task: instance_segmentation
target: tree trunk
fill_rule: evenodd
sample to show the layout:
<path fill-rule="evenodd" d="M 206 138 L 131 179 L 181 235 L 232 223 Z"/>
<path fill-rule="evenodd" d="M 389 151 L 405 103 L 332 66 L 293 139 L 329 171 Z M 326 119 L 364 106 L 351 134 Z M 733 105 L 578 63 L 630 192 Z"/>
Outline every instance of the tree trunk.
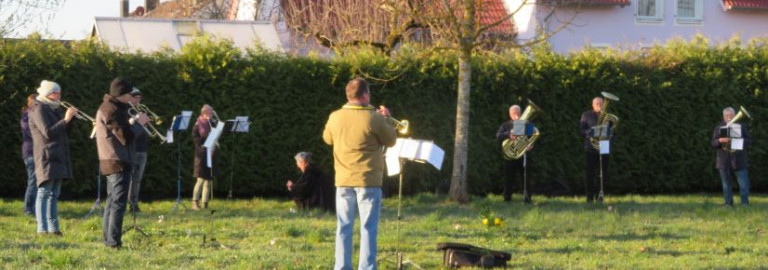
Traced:
<path fill-rule="evenodd" d="M 461 31 L 458 42 L 459 52 L 458 89 L 454 151 L 452 177 L 450 191 L 449 193 L 451 200 L 461 203 L 466 203 L 469 199 L 467 188 L 467 164 L 469 133 L 471 74 L 472 69 L 471 64 L 471 55 L 474 44 L 475 24 L 475 11 L 474 0 L 464 0 Z"/>
<path fill-rule="evenodd" d="M 458 89 L 456 123 L 452 177 L 450 191 L 450 196 L 451 200 L 461 203 L 465 203 L 468 201 L 467 182 L 467 161 L 468 151 L 469 129 L 470 96 L 471 64 L 471 49 L 461 50 L 459 58 Z"/>

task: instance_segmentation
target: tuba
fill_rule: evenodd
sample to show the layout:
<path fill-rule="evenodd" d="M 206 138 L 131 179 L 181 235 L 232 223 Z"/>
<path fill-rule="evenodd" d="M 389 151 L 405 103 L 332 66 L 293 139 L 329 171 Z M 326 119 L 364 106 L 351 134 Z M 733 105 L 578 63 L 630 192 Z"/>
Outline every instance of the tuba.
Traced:
<path fill-rule="evenodd" d="M 749 119 L 751 119 L 752 118 L 748 111 L 742 106 L 740 106 L 740 111 L 726 124 L 725 128 L 728 128 L 735 123 L 745 116 Z M 723 144 L 723 150 L 727 150 L 731 152 L 732 153 L 736 151 L 737 150 L 732 150 L 730 146 L 730 142 Z"/>
<path fill-rule="evenodd" d="M 601 108 L 601 112 L 596 124 L 596 125 L 609 126 L 611 127 L 611 130 L 615 130 L 618 127 L 619 119 L 616 115 L 608 113 L 607 109 L 611 101 L 619 101 L 618 97 L 610 93 L 606 92 L 601 92 L 601 94 L 604 98 L 603 104 Z M 599 150 L 599 143 L 600 139 L 604 139 L 606 138 L 599 138 L 591 137 L 590 140 L 591 144 L 594 149 Z M 609 136 L 607 139 L 610 139 L 610 134 Z M 610 132 L 613 133 L 613 131 Z"/>
<path fill-rule="evenodd" d="M 534 144 L 540 134 L 538 128 L 534 127 L 533 132 L 530 136 L 519 136 L 515 139 L 508 138 L 503 141 L 502 146 L 503 157 L 508 160 L 516 160 L 523 156 L 528 148 Z M 528 105 L 523 112 L 519 120 L 524 120 L 529 121 L 542 110 L 534 103 L 530 100 L 528 100 Z"/>

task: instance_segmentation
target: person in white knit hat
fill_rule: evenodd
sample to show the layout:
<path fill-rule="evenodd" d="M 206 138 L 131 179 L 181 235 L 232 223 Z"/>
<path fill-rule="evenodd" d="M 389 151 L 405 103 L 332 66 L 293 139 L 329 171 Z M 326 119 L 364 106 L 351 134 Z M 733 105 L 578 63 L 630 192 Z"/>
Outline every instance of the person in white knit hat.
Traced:
<path fill-rule="evenodd" d="M 38 190 L 36 205 L 37 233 L 61 236 L 57 211 L 57 203 L 63 179 L 72 179 L 73 175 L 68 144 L 68 127 L 78 111 L 76 108 L 69 108 L 63 113 L 60 106 L 61 88 L 57 83 L 51 81 L 43 80 L 37 90 L 38 94 L 35 102 L 29 109 L 29 126 L 33 141 L 33 152 Z"/>

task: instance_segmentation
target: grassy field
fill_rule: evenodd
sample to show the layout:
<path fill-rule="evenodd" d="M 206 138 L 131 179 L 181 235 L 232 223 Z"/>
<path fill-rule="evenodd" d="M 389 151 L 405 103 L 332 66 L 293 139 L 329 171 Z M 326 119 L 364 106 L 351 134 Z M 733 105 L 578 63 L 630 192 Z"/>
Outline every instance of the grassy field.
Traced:
<path fill-rule="evenodd" d="M 753 196 L 751 206 L 722 207 L 720 195 L 640 196 L 608 197 L 604 205 L 586 205 L 581 198 L 554 198 L 534 197 L 535 205 L 523 205 L 518 200 L 508 205 L 498 196 L 475 198 L 467 206 L 449 203 L 445 197 L 422 194 L 403 199 L 403 219 L 400 223 L 400 248 L 407 258 L 425 269 L 442 269 L 442 253 L 434 249 L 437 243 L 446 241 L 466 243 L 512 253 L 511 268 L 537 269 L 681 269 L 768 268 L 768 244 L 765 233 L 768 214 L 768 198 L 762 195 Z M 89 201 L 63 201 L 59 206 L 63 237 L 36 236 L 34 218 L 22 215 L 22 202 L 17 200 L 0 200 L 0 269 L 74 268 L 97 269 L 331 269 L 333 262 L 335 216 L 319 212 L 292 212 L 293 203 L 285 200 L 255 198 L 250 200 L 212 201 L 212 211 L 171 210 L 173 201 L 146 202 L 137 216 L 137 225 L 149 234 L 148 240 L 132 230 L 124 236 L 124 248 L 120 250 L 106 249 L 101 242 L 101 217 L 83 218 L 93 204 Z M 397 199 L 385 199 L 379 234 L 379 259 L 392 253 L 397 249 Z M 505 218 L 503 226 L 488 227 L 482 224 L 480 212 Z M 380 269 L 394 269 L 394 264 L 382 261 Z M 123 228 L 129 227 L 134 223 L 128 214 Z"/>

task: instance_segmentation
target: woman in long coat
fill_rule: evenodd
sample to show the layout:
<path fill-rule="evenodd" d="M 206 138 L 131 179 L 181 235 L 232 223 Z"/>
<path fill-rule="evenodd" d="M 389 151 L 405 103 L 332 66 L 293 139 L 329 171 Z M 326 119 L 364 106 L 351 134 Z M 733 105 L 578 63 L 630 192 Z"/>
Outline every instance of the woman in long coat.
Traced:
<path fill-rule="evenodd" d="M 73 178 L 67 135 L 69 124 L 77 112 L 76 108 L 70 108 L 62 113 L 60 101 L 60 86 L 54 82 L 44 80 L 37 90 L 38 96 L 35 103 L 29 109 L 29 126 L 33 141 L 33 152 L 38 190 L 36 202 L 37 234 L 46 234 L 61 235 L 58 219 L 57 208 L 57 200 L 60 193 L 62 180 Z"/>
<path fill-rule="evenodd" d="M 208 149 L 203 146 L 212 129 L 217 123 L 219 117 L 213 117 L 215 113 L 212 107 L 206 104 L 202 106 L 201 113 L 193 128 L 193 134 L 195 147 L 194 164 L 194 171 L 193 175 L 197 180 L 193 191 L 192 210 L 198 210 L 201 208 L 207 208 L 209 198 L 211 191 L 211 180 L 219 175 L 216 146 L 210 151 L 211 157 L 211 167 L 208 167 L 207 159 Z M 202 191 L 202 205 L 198 204 L 201 198 Z"/>

